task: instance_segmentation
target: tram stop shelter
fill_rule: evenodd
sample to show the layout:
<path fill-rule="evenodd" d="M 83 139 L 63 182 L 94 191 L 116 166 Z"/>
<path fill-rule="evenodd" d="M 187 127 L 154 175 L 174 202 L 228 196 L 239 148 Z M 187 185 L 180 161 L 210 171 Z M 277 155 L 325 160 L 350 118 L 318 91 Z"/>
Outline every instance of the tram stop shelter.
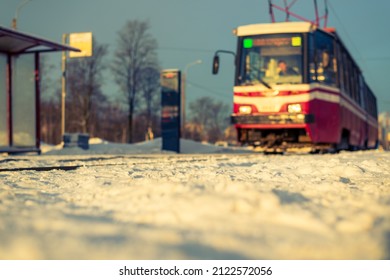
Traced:
<path fill-rule="evenodd" d="M 67 45 L 60 44 L 11 29 L 0 26 L 0 153 L 5 153 L 12 154 L 16 153 L 35 152 L 40 153 L 40 142 L 41 140 L 40 131 L 40 54 L 46 52 L 69 51 L 80 51 Z"/>

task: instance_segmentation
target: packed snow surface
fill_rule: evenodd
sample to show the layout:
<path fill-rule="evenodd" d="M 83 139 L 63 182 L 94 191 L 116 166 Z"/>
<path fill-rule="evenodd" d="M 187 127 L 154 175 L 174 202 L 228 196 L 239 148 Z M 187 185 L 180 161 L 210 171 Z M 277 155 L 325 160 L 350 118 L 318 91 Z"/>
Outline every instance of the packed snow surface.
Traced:
<path fill-rule="evenodd" d="M 95 141 L 87 151 L 76 148 L 45 147 L 44 155 L 0 156 L 0 259 L 390 259 L 390 153 L 382 151 L 346 152 L 332 155 L 314 155 L 294 153 L 285 155 L 265 155 L 245 149 L 223 148 L 182 140 L 183 154 L 162 152 L 160 139 L 137 145 L 121 145 Z"/>

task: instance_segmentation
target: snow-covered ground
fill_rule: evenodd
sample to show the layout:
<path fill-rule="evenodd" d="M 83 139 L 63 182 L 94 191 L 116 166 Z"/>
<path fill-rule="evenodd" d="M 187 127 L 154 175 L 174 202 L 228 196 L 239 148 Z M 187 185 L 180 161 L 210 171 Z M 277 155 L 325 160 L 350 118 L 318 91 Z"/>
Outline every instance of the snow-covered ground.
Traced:
<path fill-rule="evenodd" d="M 381 151 L 348 152 L 332 155 L 289 154 L 285 155 L 264 155 L 244 149 L 223 148 L 182 140 L 183 154 L 160 152 L 161 139 L 136 145 L 124 145 L 95 141 L 88 151 L 73 148 L 63 149 L 45 146 L 44 155 L 0 156 L 0 259 L 390 259 L 390 153 Z M 68 166 L 67 170 L 42 168 L 39 172 L 31 167 L 61 167 Z"/>

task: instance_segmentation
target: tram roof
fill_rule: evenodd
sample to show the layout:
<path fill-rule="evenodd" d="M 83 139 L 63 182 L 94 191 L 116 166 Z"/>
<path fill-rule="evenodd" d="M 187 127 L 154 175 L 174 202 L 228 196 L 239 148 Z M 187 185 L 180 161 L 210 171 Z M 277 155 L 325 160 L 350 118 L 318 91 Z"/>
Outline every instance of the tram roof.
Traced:
<path fill-rule="evenodd" d="M 274 23 L 254 24 L 242 26 L 237 27 L 234 31 L 235 35 L 240 36 L 245 36 L 265 34 L 269 34 L 292 33 L 304 33 L 313 31 L 317 29 L 315 25 L 309 22 L 281 22 L 279 23 Z"/>
<path fill-rule="evenodd" d="M 61 44 L 45 39 L 35 36 L 20 32 L 15 30 L 0 26 L 0 52 L 12 54 L 18 54 L 32 52 L 40 52 L 63 51 L 79 51 L 78 49 L 65 45 Z"/>

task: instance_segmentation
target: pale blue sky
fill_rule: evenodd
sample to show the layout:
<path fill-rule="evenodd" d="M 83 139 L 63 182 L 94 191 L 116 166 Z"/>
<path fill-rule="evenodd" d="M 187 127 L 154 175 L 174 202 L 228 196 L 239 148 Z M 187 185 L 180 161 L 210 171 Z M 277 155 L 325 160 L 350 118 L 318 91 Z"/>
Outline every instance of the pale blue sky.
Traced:
<path fill-rule="evenodd" d="M 54 41 L 60 42 L 63 33 L 92 31 L 98 41 L 109 45 L 110 55 L 115 51 L 117 32 L 127 20 L 138 19 L 150 21 L 152 33 L 158 41 L 159 46 L 158 53 L 162 68 L 178 68 L 183 70 L 186 65 L 200 58 L 204 63 L 191 67 L 188 71 L 188 79 L 191 83 L 187 89 L 187 100 L 191 101 L 201 96 L 208 95 L 230 104 L 232 100 L 233 73 L 233 58 L 228 56 L 222 57 L 220 76 L 211 76 L 211 62 L 214 51 L 218 49 L 236 50 L 236 41 L 231 31 L 239 25 L 270 22 L 268 11 L 268 0 L 98 0 L 32 0 L 19 11 L 18 26 L 19 31 L 35 34 Z M 390 92 L 387 84 L 390 74 L 390 53 L 390 1 L 346 0 L 330 0 L 329 26 L 334 26 L 363 71 L 367 81 L 378 98 L 379 111 L 390 111 Z M 9 27 L 17 7 L 24 0 L 0 0 L 0 25 Z M 313 5 L 311 0 L 300 0 L 296 5 L 294 11 L 310 19 L 314 19 Z M 107 78 L 106 94 L 116 94 L 117 89 L 112 80 Z M 51 62 L 59 65 L 60 61 L 54 57 Z"/>

